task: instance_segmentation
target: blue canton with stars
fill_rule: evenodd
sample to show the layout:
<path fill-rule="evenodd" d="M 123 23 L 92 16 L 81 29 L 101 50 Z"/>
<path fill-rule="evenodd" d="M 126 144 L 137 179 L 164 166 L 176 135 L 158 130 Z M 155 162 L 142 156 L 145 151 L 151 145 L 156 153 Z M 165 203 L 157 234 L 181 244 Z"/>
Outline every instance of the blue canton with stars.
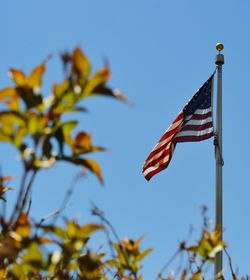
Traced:
<path fill-rule="evenodd" d="M 212 84 L 214 73 L 202 86 L 192 98 L 185 107 L 184 106 L 183 112 L 185 116 L 194 114 L 194 112 L 198 109 L 206 109 L 210 107 L 211 107 L 211 100 Z"/>

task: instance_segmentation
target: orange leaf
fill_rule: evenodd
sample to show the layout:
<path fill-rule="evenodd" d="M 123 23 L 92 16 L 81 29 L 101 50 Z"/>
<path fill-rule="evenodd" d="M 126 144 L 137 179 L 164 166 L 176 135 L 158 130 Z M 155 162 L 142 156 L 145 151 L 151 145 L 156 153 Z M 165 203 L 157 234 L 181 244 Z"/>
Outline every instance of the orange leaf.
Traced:
<path fill-rule="evenodd" d="M 17 221 L 15 231 L 18 234 L 23 238 L 25 238 L 29 237 L 31 230 L 30 222 L 29 222 L 28 218 L 28 214 L 26 213 L 21 213 Z"/>
<path fill-rule="evenodd" d="M 88 133 L 84 132 L 80 132 L 76 135 L 75 142 L 75 146 L 79 148 L 83 148 L 85 150 L 86 148 L 86 150 L 90 149 L 91 145 L 91 135 Z"/>
<path fill-rule="evenodd" d="M 101 169 L 99 165 L 96 161 L 89 159 L 84 159 L 84 160 L 83 166 L 85 167 L 95 174 L 99 180 L 102 184 L 104 183 L 102 175 Z"/>

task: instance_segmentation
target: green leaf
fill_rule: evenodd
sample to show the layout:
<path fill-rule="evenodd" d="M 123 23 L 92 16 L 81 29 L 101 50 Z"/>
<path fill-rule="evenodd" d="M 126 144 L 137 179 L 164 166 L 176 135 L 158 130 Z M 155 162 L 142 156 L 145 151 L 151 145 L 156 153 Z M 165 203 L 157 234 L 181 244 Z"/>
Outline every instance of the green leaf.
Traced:
<path fill-rule="evenodd" d="M 77 126 L 78 122 L 79 121 L 71 121 L 63 123 L 61 127 L 62 127 L 62 130 L 65 142 L 69 144 L 70 145 L 74 144 L 73 143 L 73 141 L 71 137 L 72 130 Z"/>
<path fill-rule="evenodd" d="M 153 250 L 154 249 L 150 248 L 148 249 L 147 249 L 140 253 L 136 258 L 137 261 L 140 261 L 145 258 L 148 254 L 152 252 Z"/>
<path fill-rule="evenodd" d="M 20 113 L 16 111 L 4 111 L 0 112 L 0 126 L 1 134 L 3 134 L 5 136 L 11 136 L 14 140 L 14 134 L 17 127 L 23 127 L 26 125 L 26 121 L 23 115 Z"/>
<path fill-rule="evenodd" d="M 34 242 L 32 242 L 28 248 L 27 252 L 23 257 L 24 262 L 26 262 L 37 267 L 41 268 L 41 265 L 43 261 L 42 253 L 41 252 L 38 244 Z"/>
<path fill-rule="evenodd" d="M 88 236 L 97 231 L 99 231 L 105 229 L 104 226 L 97 224 L 89 224 L 82 226 L 80 229 L 80 236 L 88 237 Z"/>

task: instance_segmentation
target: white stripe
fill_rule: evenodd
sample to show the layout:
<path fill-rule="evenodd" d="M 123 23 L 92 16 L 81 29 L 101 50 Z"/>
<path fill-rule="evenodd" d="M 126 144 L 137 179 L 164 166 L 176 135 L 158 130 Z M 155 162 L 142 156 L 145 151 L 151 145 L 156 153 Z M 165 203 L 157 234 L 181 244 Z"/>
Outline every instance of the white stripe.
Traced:
<path fill-rule="evenodd" d="M 164 140 L 159 142 L 160 143 L 157 143 L 155 147 L 154 147 L 152 151 L 153 151 L 160 148 L 166 144 L 171 141 L 174 135 L 175 134 L 172 135 Z"/>
<path fill-rule="evenodd" d="M 175 137 L 190 136 L 200 136 L 213 132 L 213 127 L 205 129 L 204 130 L 196 131 L 193 130 L 189 131 L 182 131 L 178 133 Z"/>
<path fill-rule="evenodd" d="M 185 121 L 187 121 L 192 118 L 194 114 L 200 115 L 204 115 L 212 111 L 211 107 L 207 109 L 199 109 L 195 110 L 193 114 L 185 116 Z"/>
<path fill-rule="evenodd" d="M 164 133 L 164 134 L 171 131 L 180 125 L 180 124 L 183 120 L 183 118 L 178 121 L 174 123 L 172 123 Z"/>
<path fill-rule="evenodd" d="M 212 117 L 207 117 L 206 119 L 198 120 L 196 120 L 192 119 L 187 122 L 184 127 L 187 125 L 202 125 L 207 123 L 212 122 Z"/>
<path fill-rule="evenodd" d="M 169 158 L 169 155 L 168 155 L 163 159 L 163 163 L 161 160 L 161 163 L 159 163 L 151 167 L 148 167 L 143 173 L 145 177 L 148 173 L 149 173 L 156 170 L 157 169 L 163 164 L 167 162 Z"/>
<path fill-rule="evenodd" d="M 168 150 L 172 142 L 171 142 L 162 150 L 161 150 L 155 155 L 144 163 L 147 165 L 154 160 L 158 158 L 162 155 L 162 153 Z"/>
<path fill-rule="evenodd" d="M 174 135 L 174 134 L 170 136 L 164 140 L 161 141 L 156 144 L 151 152 L 155 150 L 160 148 L 168 142 L 171 141 Z M 181 123 L 182 121 L 183 123 L 183 119 L 179 120 L 181 121 L 176 122 L 176 123 L 171 125 L 164 133 L 163 135 L 167 133 L 172 131 L 174 128 L 178 127 Z"/>
<path fill-rule="evenodd" d="M 199 109 L 195 110 L 194 114 L 206 114 L 212 111 L 211 107 L 210 107 L 206 109 Z"/>

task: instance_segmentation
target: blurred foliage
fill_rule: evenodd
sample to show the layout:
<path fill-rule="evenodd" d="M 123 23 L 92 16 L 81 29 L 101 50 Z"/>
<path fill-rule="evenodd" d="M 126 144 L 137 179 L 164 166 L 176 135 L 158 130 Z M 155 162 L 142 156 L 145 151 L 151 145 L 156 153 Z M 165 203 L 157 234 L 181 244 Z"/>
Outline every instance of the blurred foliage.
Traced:
<path fill-rule="evenodd" d="M 23 173 L 17 195 L 15 204 L 9 217 L 6 217 L 6 192 L 12 190 L 9 184 L 12 178 L 8 176 L 0 176 L 0 198 L 4 207 L 0 216 L 0 279 L 26 280 L 31 279 L 58 279 L 107 280 L 111 279 L 122 280 L 142 280 L 142 261 L 153 249 L 141 249 L 142 237 L 135 239 L 120 239 L 113 226 L 97 207 L 93 207 L 92 214 L 100 218 L 98 223 L 81 224 L 75 220 L 64 219 L 63 223 L 57 223 L 57 217 L 65 207 L 73 190 L 69 189 L 62 207 L 36 223 L 30 219 L 31 197 L 31 190 L 38 171 L 54 166 L 60 160 L 81 167 L 82 172 L 91 171 L 103 185 L 103 178 L 100 166 L 94 159 L 86 158 L 87 154 L 106 150 L 102 147 L 93 145 L 91 133 L 79 129 L 80 124 L 75 116 L 76 113 L 83 113 L 87 110 L 83 105 L 84 99 L 96 96 L 109 96 L 126 103 L 130 103 L 120 91 L 111 89 L 108 85 L 111 73 L 107 64 L 96 72 L 92 74 L 90 61 L 79 47 L 68 53 L 63 53 L 61 57 L 64 71 L 64 80 L 60 83 L 55 83 L 52 87 L 50 96 L 42 94 L 42 86 L 43 76 L 46 71 L 48 59 L 33 69 L 29 75 L 18 69 L 11 68 L 9 73 L 14 85 L 0 90 L 0 141 L 14 146 L 19 153 L 23 167 Z M 185 279 L 196 280 L 205 279 L 205 274 L 208 268 L 214 263 L 216 254 L 225 249 L 226 245 L 221 239 L 221 231 L 217 229 L 209 229 L 205 224 L 201 231 L 201 236 L 198 241 L 191 245 L 186 241 L 181 243 L 175 255 L 167 263 L 158 275 L 159 280 Z M 169 265 L 175 257 L 186 255 L 186 263 L 176 269 L 174 275 L 166 276 Z M 89 246 L 96 232 L 100 232 L 106 237 L 106 241 L 94 250 Z M 230 257 L 228 256 L 232 276 L 234 280 L 238 279 L 233 271 Z M 223 275 L 218 275 L 215 279 L 223 279 Z"/>

